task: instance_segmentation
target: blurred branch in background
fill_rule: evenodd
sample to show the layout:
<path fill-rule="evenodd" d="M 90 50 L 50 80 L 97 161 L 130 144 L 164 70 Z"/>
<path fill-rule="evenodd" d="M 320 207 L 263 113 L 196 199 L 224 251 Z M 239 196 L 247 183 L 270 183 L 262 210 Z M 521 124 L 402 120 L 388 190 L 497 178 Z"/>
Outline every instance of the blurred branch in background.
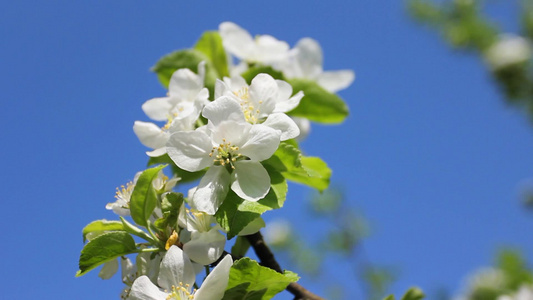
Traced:
<path fill-rule="evenodd" d="M 337 259 L 344 262 L 351 262 L 349 268 L 353 270 L 353 285 L 358 286 L 363 296 L 361 299 L 382 299 L 387 293 L 390 286 L 396 279 L 396 273 L 393 268 L 375 265 L 367 259 L 363 245 L 363 239 L 369 235 L 369 230 L 366 220 L 350 205 L 341 188 L 331 188 L 320 194 L 314 194 L 308 203 L 308 222 L 319 222 L 325 226 L 324 234 L 310 238 L 293 233 L 298 232 L 288 220 L 276 220 L 267 224 L 265 235 L 265 240 L 275 249 L 279 256 L 284 258 L 292 268 L 308 275 L 314 280 L 328 284 L 327 293 L 327 299 L 347 299 L 346 289 L 334 275 L 322 273 L 325 260 Z"/>
<path fill-rule="evenodd" d="M 430 0 L 408 0 L 409 11 L 413 18 L 437 31 L 454 49 L 475 53 L 484 61 L 491 76 L 499 86 L 508 102 L 525 110 L 533 122 L 533 76 L 531 68 L 532 49 L 531 44 L 533 37 L 533 0 L 526 0 L 522 2 L 522 17 L 520 23 L 521 31 L 516 33 L 503 32 L 483 11 L 484 1 L 474 0 L 453 0 L 440 3 Z"/>

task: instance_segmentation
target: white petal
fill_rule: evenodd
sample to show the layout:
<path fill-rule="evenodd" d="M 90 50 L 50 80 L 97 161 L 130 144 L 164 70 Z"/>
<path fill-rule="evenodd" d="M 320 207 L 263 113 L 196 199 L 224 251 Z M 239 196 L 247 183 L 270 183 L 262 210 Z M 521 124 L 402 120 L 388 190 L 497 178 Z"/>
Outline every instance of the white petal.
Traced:
<path fill-rule="evenodd" d="M 243 228 L 238 234 L 240 236 L 248 235 L 253 234 L 257 232 L 262 228 L 266 226 L 265 222 L 264 221 L 261 217 L 258 217 Z"/>
<path fill-rule="evenodd" d="M 166 154 L 166 146 L 163 146 L 163 147 L 155 149 L 152 151 L 147 151 L 146 154 L 150 157 L 158 157 L 163 155 Z"/>
<path fill-rule="evenodd" d="M 346 88 L 354 81 L 355 75 L 353 71 L 349 70 L 341 70 L 337 71 L 332 71 L 324 72 L 317 78 L 317 83 L 325 89 L 333 93 Z"/>
<path fill-rule="evenodd" d="M 231 177 L 225 167 L 221 166 L 212 166 L 206 173 L 201 180 L 191 200 L 191 205 L 196 209 L 207 213 L 211 215 L 214 215 L 225 198 L 229 190 L 229 185 L 231 181 Z"/>
<path fill-rule="evenodd" d="M 300 91 L 292 97 L 288 98 L 283 97 L 279 97 L 275 107 L 274 112 L 288 112 L 298 106 L 300 102 L 304 95 L 305 94 L 301 91 Z M 290 92 L 292 93 L 292 88 L 291 86 Z M 283 88 L 286 89 L 286 87 Z M 278 83 L 279 85 L 279 80 Z"/>
<path fill-rule="evenodd" d="M 283 141 L 294 138 L 298 137 L 300 133 L 299 127 L 297 125 L 290 117 L 283 113 L 276 113 L 269 115 L 265 121 L 262 125 L 267 126 L 276 130 L 280 131 L 280 140 Z"/>
<path fill-rule="evenodd" d="M 229 279 L 229 275 L 230 269 L 233 263 L 231 255 L 226 255 L 220 262 L 205 279 L 201 286 L 198 290 L 195 295 L 195 300 L 220 300 L 223 296 L 228 284 Z"/>
<path fill-rule="evenodd" d="M 219 259 L 223 252 L 226 240 L 225 236 L 220 233 L 216 228 L 214 228 L 207 232 L 192 231 L 191 240 L 183 245 L 183 249 L 188 255 L 191 260 L 198 263 L 203 265 L 207 265 L 212 263 Z"/>
<path fill-rule="evenodd" d="M 256 76 L 252 81 L 249 90 L 250 100 L 254 102 L 254 105 L 258 105 L 259 101 L 262 101 L 261 108 L 261 112 L 269 114 L 273 111 L 277 101 L 278 97 L 278 85 L 276 81 L 273 77 L 265 73 L 261 73 Z"/>
<path fill-rule="evenodd" d="M 161 98 L 154 98 L 147 101 L 142 105 L 142 109 L 148 117 L 154 120 L 159 121 L 166 121 L 170 110 L 175 106 L 171 103 L 171 99 L 168 97 L 163 97 Z"/>
<path fill-rule="evenodd" d="M 248 157 L 252 160 L 257 161 L 261 161 L 270 158 L 277 149 L 279 147 L 280 137 L 279 131 L 271 128 L 262 124 L 253 125 L 246 137 L 246 142 L 240 148 L 240 153 Z"/>
<path fill-rule="evenodd" d="M 129 258 L 125 257 L 121 257 L 120 259 L 121 263 L 121 267 L 122 271 L 121 272 L 122 281 L 125 283 L 129 283 L 131 284 L 137 276 L 137 266 L 133 264 Z"/>
<path fill-rule="evenodd" d="M 245 122 L 244 114 L 243 113 L 241 107 L 237 101 L 228 97 L 223 96 L 218 98 L 212 102 L 206 105 L 203 110 L 202 115 L 210 121 L 217 127 L 221 122 L 228 120 L 232 120 L 238 122 Z"/>
<path fill-rule="evenodd" d="M 295 47 L 296 51 L 296 60 L 300 70 L 302 77 L 306 78 L 313 79 L 317 78 L 322 72 L 323 59 L 322 58 L 322 51 L 320 46 L 316 40 L 309 38 L 303 38 L 299 40 Z"/>
<path fill-rule="evenodd" d="M 106 262 L 101 269 L 98 275 L 100 278 L 106 280 L 111 278 L 118 270 L 118 259 L 113 259 L 113 260 Z"/>
<path fill-rule="evenodd" d="M 211 139 L 204 132 L 198 131 L 192 131 L 190 132 L 176 132 L 171 135 L 167 143 L 167 152 L 170 157 L 176 164 L 176 165 L 185 170 L 192 172 L 201 170 L 209 166 L 213 163 L 213 159 L 209 155 L 212 149 Z"/>
<path fill-rule="evenodd" d="M 164 132 L 161 128 L 154 124 L 149 122 L 135 121 L 133 128 L 134 132 L 142 144 L 150 148 L 155 149 L 159 148 L 164 147 L 167 141 L 169 136 L 167 132 Z"/>
<path fill-rule="evenodd" d="M 270 64 L 284 59 L 288 56 L 289 46 L 286 42 L 277 40 L 277 39 L 269 35 L 260 35 L 255 40 L 257 49 L 255 61 Z"/>
<path fill-rule="evenodd" d="M 212 135 L 212 139 L 215 144 L 227 143 L 228 142 L 239 147 L 243 145 L 247 140 L 250 135 L 250 130 L 254 127 L 250 124 L 245 122 L 238 122 L 231 120 L 221 122 L 217 127 L 213 128 Z"/>
<path fill-rule="evenodd" d="M 125 276 L 134 277 L 138 275 L 145 275 L 149 277 L 152 282 L 156 282 L 159 273 L 160 265 L 162 257 L 159 253 L 155 254 L 148 252 L 139 253 L 136 259 L 136 265 L 131 264 L 131 261 L 128 260 L 128 264 L 132 266 L 131 270 L 125 272 L 126 269 L 125 264 L 122 264 L 123 274 L 123 282 L 128 282 L 124 279 Z M 133 273 L 127 273 L 131 271 Z M 121 261 L 124 263 L 124 260 Z"/>
<path fill-rule="evenodd" d="M 235 164 L 235 169 L 232 175 L 232 181 L 231 189 L 240 197 L 249 201 L 257 201 L 265 197 L 270 189 L 270 178 L 268 173 L 264 167 L 259 162 L 249 161 L 237 161 Z"/>
<path fill-rule="evenodd" d="M 227 86 L 225 82 L 219 79 L 216 79 L 215 86 L 215 99 L 217 99 L 222 96 L 227 92 L 229 91 L 229 87 Z"/>
<path fill-rule="evenodd" d="M 164 289 L 170 291 L 172 286 L 179 286 L 179 283 L 188 284 L 192 285 L 195 281 L 195 273 L 190 260 L 186 253 L 182 251 L 179 247 L 172 245 L 165 255 L 161 263 L 158 279 L 158 284 Z"/>
<path fill-rule="evenodd" d="M 160 290 L 156 285 L 152 283 L 148 277 L 143 275 L 135 280 L 132 286 L 128 299 L 133 300 L 165 300 L 168 294 Z"/>
<path fill-rule="evenodd" d="M 203 88 L 203 83 L 200 77 L 189 69 L 179 69 L 173 73 L 169 83 L 169 95 L 178 99 L 181 101 L 193 101 L 198 94 Z"/>
<path fill-rule="evenodd" d="M 254 51 L 255 43 L 252 37 L 248 32 L 237 25 L 233 23 L 229 22 L 224 22 L 219 25 L 219 32 L 223 40 L 223 44 L 227 51 L 241 59 L 245 59 L 249 57 Z"/>

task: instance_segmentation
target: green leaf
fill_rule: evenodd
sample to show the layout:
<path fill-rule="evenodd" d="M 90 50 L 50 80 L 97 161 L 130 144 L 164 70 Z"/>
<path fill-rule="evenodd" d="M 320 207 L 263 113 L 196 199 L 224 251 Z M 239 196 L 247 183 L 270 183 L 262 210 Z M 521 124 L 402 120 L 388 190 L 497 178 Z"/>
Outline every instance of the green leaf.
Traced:
<path fill-rule="evenodd" d="M 408 290 L 401 299 L 402 300 L 420 300 L 424 298 L 425 296 L 425 295 L 422 290 L 416 287 L 413 287 Z"/>
<path fill-rule="evenodd" d="M 241 75 L 246 81 L 249 85 L 251 83 L 252 79 L 256 76 L 261 73 L 266 73 L 270 75 L 275 79 L 285 80 L 282 73 L 273 69 L 272 67 L 259 65 L 257 66 L 253 66 L 251 67 L 243 73 Z"/>
<path fill-rule="evenodd" d="M 152 181 L 157 178 L 158 174 L 166 165 L 163 165 L 148 169 L 142 172 L 137 181 L 133 190 L 130 201 L 130 210 L 132 219 L 139 225 L 147 227 L 147 221 L 155 208 L 157 204 L 157 194 L 153 186 Z"/>
<path fill-rule="evenodd" d="M 274 209 L 281 208 L 286 198 L 287 188 L 287 183 L 281 174 L 275 171 L 266 169 L 268 170 L 271 180 L 271 188 L 267 195 L 262 199 L 256 202 L 248 201 L 241 198 L 232 191 L 229 192 L 226 198 L 215 214 L 217 221 L 227 233 L 227 239 L 229 240 L 239 233 L 243 228 L 266 211 Z"/>
<path fill-rule="evenodd" d="M 316 82 L 303 79 L 292 79 L 288 81 L 293 86 L 293 92 L 304 91 L 304 96 L 297 107 L 288 113 L 291 116 L 307 118 L 309 120 L 321 123 L 329 124 L 342 123 L 349 113 L 348 107 L 342 99 L 336 95 L 320 87 Z"/>
<path fill-rule="evenodd" d="M 161 206 L 163 217 L 155 221 L 155 225 L 160 229 L 164 229 L 168 226 L 172 226 L 173 230 L 177 222 L 179 211 L 184 200 L 183 194 L 179 193 L 167 193 L 162 200 Z"/>
<path fill-rule="evenodd" d="M 150 166 L 160 164 L 170 164 L 172 171 L 177 177 L 181 178 L 180 181 L 182 183 L 196 180 L 202 177 L 205 173 L 205 171 L 190 172 L 177 167 L 167 153 L 163 155 L 158 157 L 151 157 L 149 160 L 147 165 Z"/>
<path fill-rule="evenodd" d="M 209 31 L 205 32 L 197 42 L 194 48 L 202 53 L 209 58 L 217 72 L 219 77 L 221 78 L 224 76 L 229 76 L 227 61 L 227 55 L 225 50 L 223 46 L 222 39 L 217 31 Z"/>
<path fill-rule="evenodd" d="M 239 299 L 244 300 L 263 300 L 270 299 L 277 294 L 281 292 L 292 282 L 296 282 L 299 278 L 295 273 L 286 270 L 283 274 L 266 267 L 261 266 L 255 261 L 248 258 L 243 258 L 234 263 L 230 270 L 228 286 L 222 299 L 227 300 Z"/>
<path fill-rule="evenodd" d="M 133 237 L 128 233 L 120 231 L 116 231 L 112 232 L 108 232 L 98 236 L 87 243 L 82 250 L 79 261 L 79 270 L 76 274 L 76 277 L 82 276 L 99 265 L 116 258 L 125 255 L 136 252 L 136 246 Z"/>
<path fill-rule="evenodd" d="M 124 231 L 124 228 L 122 222 L 118 221 L 109 221 L 104 219 L 102 220 L 97 220 L 90 223 L 86 226 L 84 227 L 82 231 L 83 237 L 83 242 L 85 243 L 88 235 L 91 236 L 95 236 L 107 231 Z"/>
<path fill-rule="evenodd" d="M 300 150 L 294 146 L 284 142 L 282 142 L 277 150 L 271 158 L 263 162 L 267 169 L 272 168 L 280 173 L 288 180 L 307 185 L 321 191 L 325 190 L 329 186 L 331 174 L 331 171 L 325 162 L 317 157 L 308 157 L 302 156 Z"/>
<path fill-rule="evenodd" d="M 395 300 L 395 296 L 391 294 L 391 295 L 388 296 L 383 299 L 384 300 Z"/>
<path fill-rule="evenodd" d="M 205 85 L 209 90 L 211 95 L 213 95 L 214 86 L 216 79 L 218 76 L 217 72 L 208 57 L 198 50 L 192 49 L 185 50 L 181 50 L 173 52 L 164 56 L 153 66 L 151 70 L 156 73 L 160 81 L 164 87 L 168 88 L 171 76 L 178 69 L 186 68 L 198 74 L 198 65 L 201 61 L 205 61 L 206 63 Z"/>

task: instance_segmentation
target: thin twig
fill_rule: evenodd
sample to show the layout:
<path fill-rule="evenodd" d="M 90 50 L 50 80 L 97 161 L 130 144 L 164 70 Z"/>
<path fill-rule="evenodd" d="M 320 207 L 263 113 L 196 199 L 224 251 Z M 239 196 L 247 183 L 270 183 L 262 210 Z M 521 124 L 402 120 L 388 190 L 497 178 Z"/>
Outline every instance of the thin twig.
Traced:
<path fill-rule="evenodd" d="M 282 269 L 267 245 L 266 244 L 261 233 L 258 231 L 257 233 L 250 235 L 245 236 L 253 248 L 256 254 L 260 261 L 260 264 L 264 266 L 272 269 L 280 273 L 283 273 Z M 324 299 L 314 294 L 306 289 L 298 283 L 290 283 L 286 289 L 295 296 L 294 300 L 324 300 Z"/>

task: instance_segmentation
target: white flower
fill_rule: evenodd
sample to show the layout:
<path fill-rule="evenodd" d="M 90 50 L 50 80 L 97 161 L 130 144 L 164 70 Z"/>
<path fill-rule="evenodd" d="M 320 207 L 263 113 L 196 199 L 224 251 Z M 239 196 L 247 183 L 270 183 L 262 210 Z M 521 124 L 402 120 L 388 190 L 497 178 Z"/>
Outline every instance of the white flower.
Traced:
<path fill-rule="evenodd" d="M 219 32 L 222 38 L 224 47 L 228 52 L 236 56 L 236 57 L 249 63 L 255 63 L 270 64 L 285 59 L 288 54 L 289 48 L 288 44 L 284 41 L 280 41 L 269 35 L 258 35 L 255 39 L 245 30 L 233 23 L 229 22 L 224 22 L 219 25 Z"/>
<path fill-rule="evenodd" d="M 115 196 L 116 200 L 115 202 L 106 204 L 106 209 L 111 210 L 118 215 L 123 216 L 130 216 L 130 210 L 129 205 L 132 193 L 135 187 L 137 181 L 142 172 L 137 172 L 134 178 L 134 180 L 127 183 L 126 186 L 122 185 L 119 190 L 117 186 Z M 181 178 L 174 177 L 170 179 L 161 171 L 160 171 L 157 178 L 152 181 L 152 184 L 155 189 L 161 193 L 167 192 L 171 191 L 180 179 Z"/>
<path fill-rule="evenodd" d="M 304 78 L 316 81 L 321 86 L 325 89 L 331 92 L 336 92 L 348 87 L 353 82 L 355 75 L 352 70 L 326 71 L 323 71 L 323 59 L 322 50 L 319 44 L 316 40 L 309 38 L 302 38 L 292 50 L 287 60 L 279 64 L 278 66 L 287 78 Z"/>
<path fill-rule="evenodd" d="M 194 209 L 190 210 L 182 206 L 178 220 L 180 227 L 185 228 L 190 234 L 190 240 L 184 241 L 183 251 L 188 255 L 191 260 L 203 265 L 208 265 L 218 260 L 223 253 L 226 239 L 224 235 L 219 232 L 220 226 L 216 225 L 214 216 L 205 213 Z"/>
<path fill-rule="evenodd" d="M 488 49 L 485 53 L 485 58 L 490 67 L 494 70 L 498 70 L 512 65 L 524 63 L 530 59 L 532 51 L 531 46 L 526 39 L 519 36 L 511 35 L 503 35 L 499 37 L 498 41 L 488 48 Z"/>
<path fill-rule="evenodd" d="M 267 74 L 258 74 L 252 81 L 250 87 L 242 77 L 224 78 L 224 81 L 217 80 L 215 91 L 216 100 L 208 104 L 204 109 L 202 114 L 211 121 L 215 125 L 229 118 L 239 122 L 245 121 L 251 124 L 262 124 L 279 131 L 281 141 L 297 137 L 300 133 L 299 129 L 295 122 L 289 117 L 285 113 L 295 108 L 299 104 L 304 92 L 299 91 L 296 95 L 292 96 L 292 89 L 291 85 L 284 81 L 276 80 Z M 232 99 L 237 105 L 228 102 Z M 241 111 L 240 115 L 237 111 Z"/>
<path fill-rule="evenodd" d="M 277 246 L 282 245 L 287 243 L 291 237 L 292 233 L 291 226 L 289 222 L 285 220 L 276 220 L 269 223 L 264 233 L 264 238 L 266 242 L 270 245 Z"/>
<path fill-rule="evenodd" d="M 259 162 L 271 157 L 278 147 L 280 142 L 278 131 L 261 124 L 253 125 L 244 122 L 228 121 L 214 122 L 191 132 L 177 132 L 172 135 L 167 144 L 167 152 L 178 167 L 191 172 L 199 171 L 208 167 L 209 169 L 200 182 L 191 200 L 191 204 L 195 209 L 213 215 L 227 195 L 229 186 L 241 198 L 251 201 L 257 201 L 263 198 L 268 192 L 270 188 L 270 178 L 266 170 Z M 216 116 L 223 119 L 225 116 Z"/>
<path fill-rule="evenodd" d="M 533 300 L 533 286 L 529 285 L 522 285 L 518 291 L 515 294 L 511 295 L 503 295 L 498 297 L 497 300 Z"/>
<path fill-rule="evenodd" d="M 176 246 L 172 246 L 166 254 L 161 263 L 159 276 L 157 280 L 159 287 L 152 283 L 147 276 L 142 276 L 135 280 L 130 292 L 129 299 L 136 300 L 168 300 L 172 299 L 177 300 L 220 300 L 223 296 L 229 280 L 229 272 L 233 262 L 230 255 L 225 256 L 206 278 L 199 289 L 195 291 L 192 287 L 195 281 L 195 273 L 194 268 L 186 253 Z"/>
<path fill-rule="evenodd" d="M 112 260 L 107 262 L 105 262 L 98 275 L 100 278 L 106 280 L 111 278 L 118 270 L 118 266 L 119 266 L 117 258 Z"/>
<path fill-rule="evenodd" d="M 199 115 L 198 111 L 195 108 L 194 112 L 184 116 L 171 119 L 162 127 L 160 127 L 155 124 L 150 122 L 136 121 L 134 123 L 133 129 L 141 143 L 147 147 L 154 149 L 153 151 L 147 151 L 146 154 L 151 157 L 157 157 L 165 154 L 166 150 L 165 146 L 171 133 L 178 131 L 191 131 L 195 129 L 195 123 Z"/>
<path fill-rule="evenodd" d="M 171 133 L 175 131 L 182 131 L 193 130 L 197 119 L 203 106 L 208 103 L 208 90 L 204 87 L 205 67 L 205 62 L 201 62 L 198 66 L 198 75 L 194 73 L 189 69 L 179 69 L 173 73 L 169 83 L 169 91 L 167 97 L 155 98 L 149 100 L 142 105 L 143 111 L 152 119 L 156 121 L 166 121 L 166 124 L 161 128 L 155 124 L 147 122 L 136 121 L 133 128 L 135 133 L 143 145 L 155 150 L 147 152 L 148 155 L 154 157 L 165 154 L 165 145 Z"/>

